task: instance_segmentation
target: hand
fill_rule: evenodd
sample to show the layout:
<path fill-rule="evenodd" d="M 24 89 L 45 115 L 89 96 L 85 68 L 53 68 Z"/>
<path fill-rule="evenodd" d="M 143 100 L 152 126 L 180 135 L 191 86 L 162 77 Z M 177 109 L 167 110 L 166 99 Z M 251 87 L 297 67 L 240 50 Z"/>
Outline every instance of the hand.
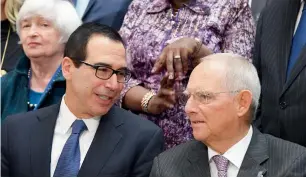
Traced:
<path fill-rule="evenodd" d="M 161 113 L 167 109 L 169 109 L 173 108 L 175 103 L 176 103 L 175 94 L 175 92 L 173 88 L 174 86 L 174 80 L 170 80 L 167 74 L 162 80 L 160 84 L 161 86 L 157 94 L 150 99 L 148 105 L 148 112 L 155 115 Z"/>
<path fill-rule="evenodd" d="M 169 75 L 169 79 L 180 78 L 185 74 L 188 72 L 188 58 L 194 56 L 195 53 L 198 52 L 202 45 L 201 43 L 194 39 L 185 37 L 175 41 L 164 48 L 159 58 L 155 63 L 152 72 L 156 73 L 161 71 L 161 69 L 166 68 Z"/>

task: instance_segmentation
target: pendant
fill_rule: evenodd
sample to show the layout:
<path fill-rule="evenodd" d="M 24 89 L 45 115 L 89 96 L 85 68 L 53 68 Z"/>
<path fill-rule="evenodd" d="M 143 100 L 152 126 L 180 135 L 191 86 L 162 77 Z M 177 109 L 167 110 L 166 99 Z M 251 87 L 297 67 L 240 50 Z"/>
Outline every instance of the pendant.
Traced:
<path fill-rule="evenodd" d="M 8 73 L 4 70 L 1 70 L 1 75 L 0 73 L 1 77 L 6 74 Z"/>

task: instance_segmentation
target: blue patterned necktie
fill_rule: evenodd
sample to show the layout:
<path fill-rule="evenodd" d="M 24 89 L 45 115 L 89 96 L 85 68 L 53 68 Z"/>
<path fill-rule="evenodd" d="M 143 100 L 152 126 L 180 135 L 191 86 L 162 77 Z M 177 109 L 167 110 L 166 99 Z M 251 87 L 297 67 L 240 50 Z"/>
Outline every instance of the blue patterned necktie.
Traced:
<path fill-rule="evenodd" d="M 84 121 L 80 120 L 76 120 L 72 125 L 72 132 L 70 136 L 66 142 L 64 146 L 59 159 L 53 176 L 56 177 L 76 177 L 78 173 L 80 166 L 80 156 L 79 139 L 80 135 L 83 131 L 87 129 L 86 125 L 85 125 Z"/>
<path fill-rule="evenodd" d="M 301 18 L 297 29 L 292 42 L 291 52 L 288 65 L 287 72 L 287 79 L 293 67 L 297 61 L 299 56 L 300 55 L 302 50 L 306 43 L 306 4 L 304 4 L 304 8 L 303 9 Z"/>

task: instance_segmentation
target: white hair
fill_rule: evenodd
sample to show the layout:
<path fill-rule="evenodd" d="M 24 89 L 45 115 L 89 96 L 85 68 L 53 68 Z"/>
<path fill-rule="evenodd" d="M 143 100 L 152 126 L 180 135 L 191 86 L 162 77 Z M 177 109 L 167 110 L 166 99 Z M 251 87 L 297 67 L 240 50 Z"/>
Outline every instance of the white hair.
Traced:
<path fill-rule="evenodd" d="M 61 35 L 60 42 L 63 43 L 67 42 L 69 37 L 75 29 L 76 29 L 80 26 L 82 22 L 77 13 L 70 1 L 64 0 L 26 0 L 20 10 L 17 18 L 16 27 L 18 35 L 20 34 L 20 29 L 21 21 L 25 19 L 25 18 L 29 18 L 35 16 L 40 16 L 46 19 L 51 21 L 59 31 Z"/>
<path fill-rule="evenodd" d="M 252 116 L 253 114 L 253 119 L 254 119 L 257 109 L 259 105 L 259 100 L 261 91 L 261 87 L 257 71 L 253 64 L 250 62 L 245 58 L 239 55 L 227 53 L 222 53 L 224 54 L 215 54 L 215 56 L 220 56 L 216 58 L 211 57 L 207 57 L 212 61 L 214 61 L 218 60 L 225 65 L 225 79 L 224 83 L 226 88 L 230 91 L 234 91 L 249 90 L 252 94 L 252 102 L 250 108 Z"/>

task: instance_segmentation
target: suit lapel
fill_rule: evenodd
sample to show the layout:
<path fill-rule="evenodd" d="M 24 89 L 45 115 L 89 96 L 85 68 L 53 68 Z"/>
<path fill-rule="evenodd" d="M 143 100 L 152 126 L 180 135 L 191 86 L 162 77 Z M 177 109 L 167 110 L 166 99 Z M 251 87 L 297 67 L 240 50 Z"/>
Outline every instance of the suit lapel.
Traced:
<path fill-rule="evenodd" d="M 253 134 L 251 142 L 245 156 L 239 171 L 238 176 L 241 177 L 255 177 L 259 176 L 264 175 L 267 171 L 262 165 L 265 161 L 269 159 L 268 152 L 268 147 L 266 139 L 257 129 L 253 127 Z"/>
<path fill-rule="evenodd" d="M 282 9 L 278 10 L 283 13 L 281 17 L 282 19 L 283 25 L 279 26 L 275 26 L 275 28 L 282 28 L 279 30 L 281 39 L 277 51 L 279 51 L 279 55 L 277 60 L 280 60 L 280 66 L 281 72 L 280 72 L 282 84 L 283 87 L 286 81 L 286 77 L 288 62 L 290 54 L 293 36 L 295 28 L 296 21 L 298 14 L 300 6 L 300 0 L 286 0 L 288 1 L 283 1 L 278 3 L 282 3 L 281 6 Z"/>
<path fill-rule="evenodd" d="M 190 164 L 182 171 L 184 177 L 209 177 L 211 176 L 210 171 L 207 147 L 202 143 L 198 141 L 195 141 L 195 144 L 192 151 L 188 154 L 188 160 Z"/>
<path fill-rule="evenodd" d="M 54 130 L 57 118 L 59 112 L 60 104 L 58 104 L 48 108 L 48 110 L 45 110 L 38 115 L 37 116 L 38 122 L 33 125 L 31 137 L 30 141 L 31 149 L 30 153 L 31 157 L 31 165 L 33 177 L 50 177 L 50 171 L 51 155 L 52 145 Z"/>
<path fill-rule="evenodd" d="M 79 172 L 78 177 L 94 177 L 98 176 L 112 154 L 122 137 L 122 134 L 116 128 L 123 124 L 123 120 L 116 113 L 113 107 L 105 116 L 101 117 L 100 123 L 92 143 L 87 153 Z"/>
<path fill-rule="evenodd" d="M 240 168 L 239 170 L 238 177 L 260 177 L 260 175 L 264 175 L 267 171 L 265 168 L 258 164 L 258 162 L 248 155 L 246 155 L 244 159 L 243 163 Z"/>
<path fill-rule="evenodd" d="M 292 70 L 287 82 L 286 83 L 283 89 L 282 95 L 283 94 L 288 90 L 288 89 L 293 82 L 298 76 L 303 69 L 305 68 L 306 64 L 306 44 L 302 50 L 301 54 L 298 59 Z"/>

